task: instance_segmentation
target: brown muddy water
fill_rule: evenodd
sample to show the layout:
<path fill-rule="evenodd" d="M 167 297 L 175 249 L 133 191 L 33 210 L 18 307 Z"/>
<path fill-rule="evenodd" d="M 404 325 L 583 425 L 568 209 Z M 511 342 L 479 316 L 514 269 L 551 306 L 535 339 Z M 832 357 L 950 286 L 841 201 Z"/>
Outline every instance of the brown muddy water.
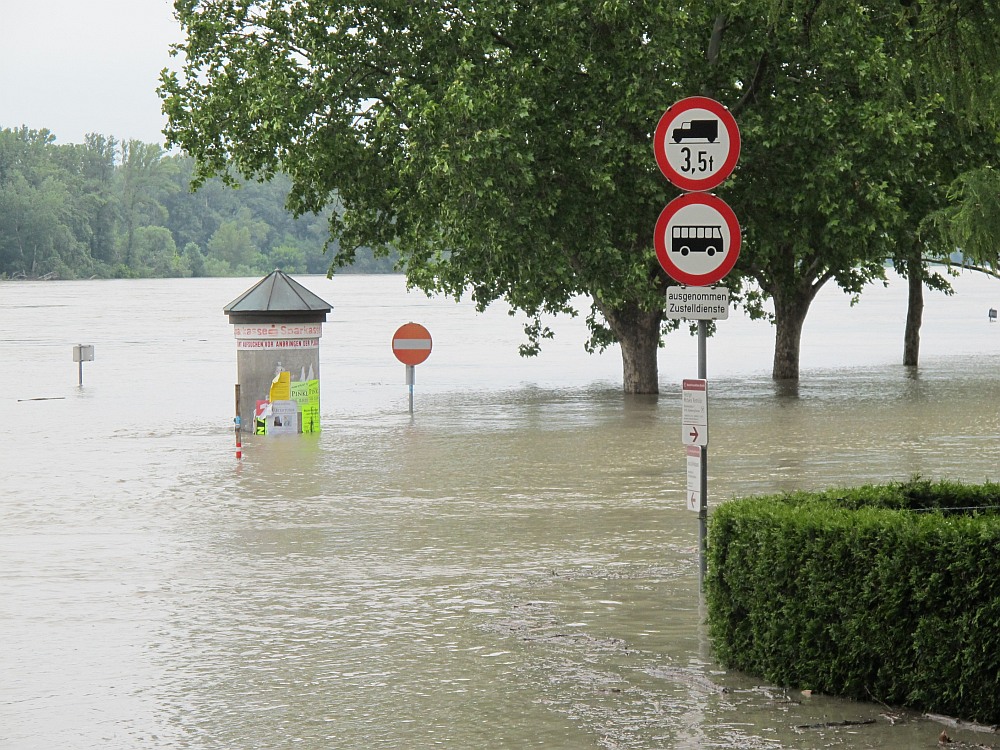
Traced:
<path fill-rule="evenodd" d="M 557 336 L 536 360 L 519 359 L 520 323 L 500 309 L 477 315 L 472 306 L 407 293 L 400 277 L 299 278 L 334 306 L 321 343 L 323 432 L 307 436 L 246 437 L 242 462 L 235 461 L 232 423 L 236 346 L 222 308 L 256 279 L 0 283 L 0 354 L 4 370 L 0 440 L 5 491 L 0 508 L 0 747 L 4 750 L 175 748 L 459 748 L 880 748 L 936 748 L 942 724 L 897 708 L 802 694 L 807 685 L 778 686 L 725 670 L 713 660 L 698 583 L 697 517 L 685 509 L 685 458 L 680 436 L 680 380 L 697 375 L 696 346 L 686 335 L 672 335 L 660 356 L 661 396 L 623 398 L 618 350 L 596 358 L 584 354 L 582 321 L 556 321 Z M 746 494 L 909 478 L 1000 479 L 1000 324 L 990 324 L 987 310 L 1000 305 L 1000 282 L 967 275 L 956 279 L 957 296 L 928 295 L 922 366 L 914 372 L 900 366 L 905 284 L 872 287 L 854 308 L 833 289 L 821 294 L 805 326 L 801 384 L 791 392 L 769 381 L 772 330 L 735 312 L 708 344 L 711 432 L 709 506 Z M 434 335 L 434 352 L 417 370 L 412 417 L 402 367 L 389 351 L 392 331 L 413 319 Z M 77 342 L 96 346 L 79 388 L 71 349 Z M 1000 745 L 995 736 L 946 728 L 961 743 Z"/>

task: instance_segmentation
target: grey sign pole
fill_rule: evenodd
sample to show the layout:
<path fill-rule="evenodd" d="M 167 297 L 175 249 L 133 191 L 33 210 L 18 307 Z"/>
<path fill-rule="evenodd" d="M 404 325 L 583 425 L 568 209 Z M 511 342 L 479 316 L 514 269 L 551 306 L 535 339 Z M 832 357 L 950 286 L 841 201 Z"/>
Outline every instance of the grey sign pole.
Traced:
<path fill-rule="evenodd" d="M 737 218 L 726 203 L 706 192 L 724 182 L 735 168 L 741 149 L 741 135 L 732 113 L 716 100 L 694 95 L 676 102 L 663 113 L 654 132 L 654 154 L 660 171 L 674 185 L 687 192 L 669 203 L 658 218 L 654 235 L 654 247 L 661 266 L 670 278 L 693 287 L 711 286 L 723 279 L 736 263 L 741 243 L 741 232 Z M 677 299 L 670 298 L 674 290 L 668 290 L 668 317 L 698 318 L 698 378 L 707 382 L 706 350 L 707 320 L 728 317 L 728 289 L 724 303 L 711 292 L 708 298 L 690 296 L 682 288 Z M 707 473 L 708 455 L 706 434 L 700 450 L 699 509 L 699 530 L 700 586 L 703 590 L 707 571 Z M 701 141 L 707 132 L 711 145 L 698 146 L 698 168 L 692 171 L 691 147 L 680 143 L 690 138 Z M 703 230 L 708 224 L 717 227 L 719 234 L 705 237 L 691 230 Z M 696 247 L 692 239 L 706 243 L 704 247 Z M 707 423 L 707 390 L 704 416 Z M 723 227 L 728 228 L 728 238 L 723 235 Z M 692 439 L 698 443 L 697 432 Z M 715 261 L 705 262 L 705 256 Z"/>
<path fill-rule="evenodd" d="M 703 591 L 707 571 L 707 517 L 708 513 L 707 498 L 708 457 L 708 448 L 706 444 L 701 450 L 701 465 L 699 493 L 700 497 L 699 514 L 699 586 Z M 707 380 L 707 320 L 698 320 L 698 378 Z"/>
<path fill-rule="evenodd" d="M 78 385 L 82 388 L 83 374 L 83 361 L 94 361 L 94 346 L 77 344 L 73 349 L 73 361 L 78 362 Z"/>
<path fill-rule="evenodd" d="M 406 384 L 408 385 L 409 393 L 409 412 L 412 416 L 414 412 L 414 394 L 415 372 L 415 365 L 406 365 Z"/>

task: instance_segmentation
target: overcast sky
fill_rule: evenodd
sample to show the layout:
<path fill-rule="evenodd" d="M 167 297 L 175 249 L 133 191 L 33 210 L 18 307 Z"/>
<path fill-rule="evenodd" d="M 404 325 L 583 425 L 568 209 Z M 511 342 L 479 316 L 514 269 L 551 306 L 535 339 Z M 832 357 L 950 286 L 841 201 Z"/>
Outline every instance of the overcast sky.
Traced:
<path fill-rule="evenodd" d="M 57 143 L 80 143 L 88 132 L 162 144 L 165 121 L 155 91 L 160 70 L 165 67 L 177 68 L 177 60 L 169 57 L 169 45 L 181 40 L 181 31 L 173 16 L 173 0 L 0 0 L 0 128 L 47 128 L 57 136 Z"/>

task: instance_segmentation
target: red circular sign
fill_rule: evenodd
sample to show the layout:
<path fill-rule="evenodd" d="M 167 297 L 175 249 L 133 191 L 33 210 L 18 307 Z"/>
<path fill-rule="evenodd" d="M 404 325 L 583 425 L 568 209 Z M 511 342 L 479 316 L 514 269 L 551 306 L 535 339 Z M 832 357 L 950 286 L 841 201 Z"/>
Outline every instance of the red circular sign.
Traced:
<path fill-rule="evenodd" d="M 429 357 L 432 347 L 432 339 L 427 329 L 419 324 L 411 322 L 403 325 L 395 331 L 392 341 L 392 350 L 397 359 L 404 364 L 414 366 L 423 362 Z"/>
<path fill-rule="evenodd" d="M 662 173 L 677 187 L 690 191 L 705 191 L 716 187 L 732 173 L 738 160 L 741 146 L 741 137 L 734 117 L 722 104 L 710 98 L 697 96 L 683 99 L 673 104 L 661 117 L 654 133 L 654 150 L 657 163 Z"/>
<path fill-rule="evenodd" d="M 691 286 L 709 286 L 721 280 L 735 266 L 741 246 L 740 226 L 734 212 L 726 203 L 714 195 L 703 193 L 687 193 L 673 200 L 663 209 L 656 223 L 654 242 L 657 258 L 668 275 L 679 283 Z"/>

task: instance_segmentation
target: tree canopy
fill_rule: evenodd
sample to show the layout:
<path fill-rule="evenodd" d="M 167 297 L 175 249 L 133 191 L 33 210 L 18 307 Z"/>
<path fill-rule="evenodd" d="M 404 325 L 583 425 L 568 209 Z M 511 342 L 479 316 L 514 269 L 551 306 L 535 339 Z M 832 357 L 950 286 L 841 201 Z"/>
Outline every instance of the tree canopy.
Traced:
<path fill-rule="evenodd" d="M 735 176 L 718 191 L 733 206 L 745 229 L 744 251 L 731 282 L 748 279 L 745 298 L 752 309 L 761 296 L 773 297 L 778 328 L 774 376 L 797 377 L 800 326 L 815 292 L 831 279 L 852 293 L 879 274 L 896 247 L 905 183 L 912 188 L 911 168 L 933 143 L 935 118 L 948 99 L 921 81 L 924 55 L 947 61 L 945 42 L 984 43 L 973 33 L 977 16 L 971 3 L 882 0 L 762 0 L 677 2 L 574 0 L 538 4 L 504 0 L 375 0 L 362 6 L 326 0 L 176 0 L 175 9 L 186 34 L 179 71 L 165 71 L 160 89 L 168 119 L 167 140 L 195 156 L 201 178 L 235 171 L 250 179 L 286 172 L 291 180 L 290 206 L 303 213 L 338 204 L 331 231 L 340 244 L 333 266 L 349 265 L 357 246 L 399 251 L 411 283 L 429 291 L 471 295 L 481 307 L 501 298 L 530 315 L 528 352 L 549 333 L 542 316 L 570 310 L 570 300 L 581 293 L 592 300 L 590 347 L 621 344 L 626 392 L 657 392 L 656 352 L 665 329 L 663 293 L 670 282 L 654 257 L 652 233 L 658 212 L 676 193 L 659 174 L 652 155 L 652 133 L 661 111 L 683 96 L 708 93 L 732 109 L 744 134 L 744 152 Z"/>
<path fill-rule="evenodd" d="M 967 38 L 967 14 L 960 25 L 948 10 L 929 3 L 792 2 L 782 4 L 783 14 L 772 14 L 762 34 L 750 38 L 758 46 L 753 95 L 739 114 L 746 144 L 742 167 L 731 191 L 747 227 L 746 252 L 739 269 L 773 301 L 776 332 L 773 377 L 797 379 L 800 334 L 809 306 L 819 289 L 831 281 L 854 296 L 871 280 L 883 279 L 886 259 L 912 257 L 920 222 L 948 204 L 947 186 L 962 172 L 998 156 L 997 141 L 973 127 L 954 90 L 933 84 L 947 58 L 934 41 L 939 37 L 957 45 Z M 923 275 L 920 261 L 899 266 L 917 280 L 939 284 L 937 277 Z M 954 249 L 939 238 L 927 254 L 946 258 Z"/>

